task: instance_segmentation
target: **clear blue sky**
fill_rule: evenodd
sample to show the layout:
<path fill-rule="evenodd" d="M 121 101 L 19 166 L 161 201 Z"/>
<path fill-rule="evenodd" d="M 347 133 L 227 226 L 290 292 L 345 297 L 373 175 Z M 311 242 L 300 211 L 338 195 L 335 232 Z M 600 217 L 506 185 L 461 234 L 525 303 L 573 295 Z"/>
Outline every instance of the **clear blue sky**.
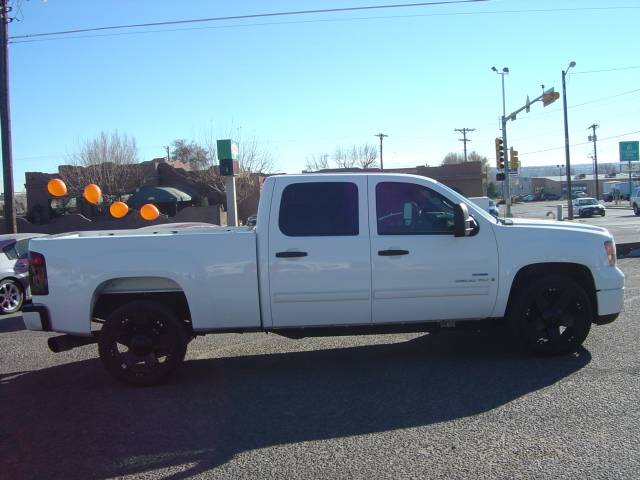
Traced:
<path fill-rule="evenodd" d="M 119 130 L 135 137 L 142 161 L 164 155 L 163 146 L 178 138 L 201 140 L 212 133 L 220 138 L 233 124 L 254 135 L 274 154 L 278 171 L 300 172 L 308 154 L 333 151 L 336 146 L 378 142 L 373 134 L 385 131 L 385 166 L 437 165 L 448 151 L 463 151 L 454 128 L 475 128 L 469 146 L 494 161 L 494 138 L 498 135 L 501 110 L 500 78 L 489 67 L 509 67 L 511 74 L 506 79 L 508 113 L 541 93 L 541 84 L 561 90 L 561 72 L 573 59 L 577 64 L 567 83 L 571 143 L 587 142 L 587 126 L 599 122 L 599 161 L 617 161 L 618 140 L 640 140 L 640 132 L 611 140 L 605 138 L 640 130 L 640 67 L 599 73 L 580 72 L 640 66 L 638 57 L 640 5 L 638 1 L 542 0 L 495 0 L 481 3 L 272 18 L 128 30 L 125 35 L 79 34 L 74 38 L 10 44 L 11 95 L 15 188 L 22 191 L 25 171 L 55 171 L 81 140 L 93 137 L 103 130 Z M 10 35 L 146 22 L 309 9 L 400 3 L 384 0 L 255 0 L 219 1 L 31 0 L 21 2 L 20 21 L 10 24 Z M 509 144 L 519 149 L 522 165 L 564 164 L 562 106 L 560 101 L 544 109 L 539 103 L 509 126 Z M 572 163 L 589 163 L 590 144 L 571 147 Z"/>

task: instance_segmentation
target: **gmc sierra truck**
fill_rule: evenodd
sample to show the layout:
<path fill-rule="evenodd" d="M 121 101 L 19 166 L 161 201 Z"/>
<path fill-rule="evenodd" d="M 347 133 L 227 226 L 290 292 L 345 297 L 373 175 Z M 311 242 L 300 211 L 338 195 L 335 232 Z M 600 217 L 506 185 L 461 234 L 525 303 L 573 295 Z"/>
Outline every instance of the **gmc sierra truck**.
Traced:
<path fill-rule="evenodd" d="M 33 239 L 29 246 L 31 303 L 24 307 L 23 316 L 27 329 L 65 333 L 48 339 L 50 349 L 57 352 L 96 342 L 103 366 L 119 381 L 136 385 L 152 385 L 165 379 L 183 361 L 189 341 L 201 334 L 233 332 L 271 332 L 291 338 L 378 333 L 425 332 L 452 327 L 507 324 L 527 349 L 540 356 L 573 353 L 584 341 L 593 325 L 607 324 L 617 317 L 623 305 L 624 275 L 616 266 L 615 244 L 607 229 L 568 222 L 496 218 L 445 185 L 421 176 L 377 173 L 373 174 L 320 174 L 272 176 L 265 181 L 258 210 L 256 227 L 166 226 L 125 231 L 78 232 Z"/>

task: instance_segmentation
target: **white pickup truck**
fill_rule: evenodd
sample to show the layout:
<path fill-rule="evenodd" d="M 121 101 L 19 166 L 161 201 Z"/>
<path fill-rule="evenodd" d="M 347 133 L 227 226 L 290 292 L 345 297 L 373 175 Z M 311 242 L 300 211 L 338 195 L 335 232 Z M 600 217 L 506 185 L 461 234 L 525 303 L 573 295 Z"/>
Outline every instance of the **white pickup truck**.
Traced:
<path fill-rule="evenodd" d="M 270 176 L 264 184 L 255 228 L 241 228 L 160 226 L 156 229 L 71 233 L 30 240 L 30 274 L 32 303 L 24 307 L 23 319 L 28 329 L 67 333 L 49 339 L 49 347 L 56 352 L 96 342 L 101 359 L 108 372 L 124 383 L 147 385 L 161 381 L 183 361 L 189 340 L 200 334 L 263 331 L 294 338 L 319 336 L 431 331 L 443 328 L 507 323 L 532 353 L 546 355 L 573 353 L 586 338 L 592 324 L 606 324 L 616 319 L 623 305 L 624 275 L 616 266 L 615 243 L 605 228 L 566 222 L 496 219 L 464 197 L 436 181 L 420 176 L 378 173 L 374 174 L 322 174 Z"/>

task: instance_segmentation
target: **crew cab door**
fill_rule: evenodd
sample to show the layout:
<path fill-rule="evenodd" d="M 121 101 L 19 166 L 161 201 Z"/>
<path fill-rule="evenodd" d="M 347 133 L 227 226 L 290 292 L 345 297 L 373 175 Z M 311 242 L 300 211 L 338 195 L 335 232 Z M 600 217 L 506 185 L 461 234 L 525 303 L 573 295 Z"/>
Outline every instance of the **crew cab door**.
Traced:
<path fill-rule="evenodd" d="M 414 322 L 435 320 L 484 318 L 491 315 L 496 297 L 498 282 L 498 255 L 494 232 L 489 220 L 478 215 L 479 230 L 471 237 L 453 237 L 453 206 L 457 201 L 448 199 L 446 190 L 431 182 L 414 178 L 371 176 L 369 180 L 369 200 L 370 206 L 373 318 L 374 323 Z"/>
<path fill-rule="evenodd" d="M 271 317 L 273 328 L 325 325 L 367 324 L 371 322 L 371 275 L 366 176 L 320 175 L 312 177 L 283 177 L 276 180 L 270 212 L 268 258 Z"/>

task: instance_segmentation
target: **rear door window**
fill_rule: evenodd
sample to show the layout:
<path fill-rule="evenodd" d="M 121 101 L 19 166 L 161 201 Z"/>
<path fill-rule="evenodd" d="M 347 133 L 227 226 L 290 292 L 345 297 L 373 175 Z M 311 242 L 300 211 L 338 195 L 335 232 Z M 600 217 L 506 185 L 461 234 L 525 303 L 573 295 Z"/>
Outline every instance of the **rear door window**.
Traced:
<path fill-rule="evenodd" d="M 279 216 L 279 228 L 284 235 L 295 237 L 318 236 L 357 236 L 359 232 L 358 186 L 350 182 L 307 182 L 288 185 L 282 193 Z"/>

